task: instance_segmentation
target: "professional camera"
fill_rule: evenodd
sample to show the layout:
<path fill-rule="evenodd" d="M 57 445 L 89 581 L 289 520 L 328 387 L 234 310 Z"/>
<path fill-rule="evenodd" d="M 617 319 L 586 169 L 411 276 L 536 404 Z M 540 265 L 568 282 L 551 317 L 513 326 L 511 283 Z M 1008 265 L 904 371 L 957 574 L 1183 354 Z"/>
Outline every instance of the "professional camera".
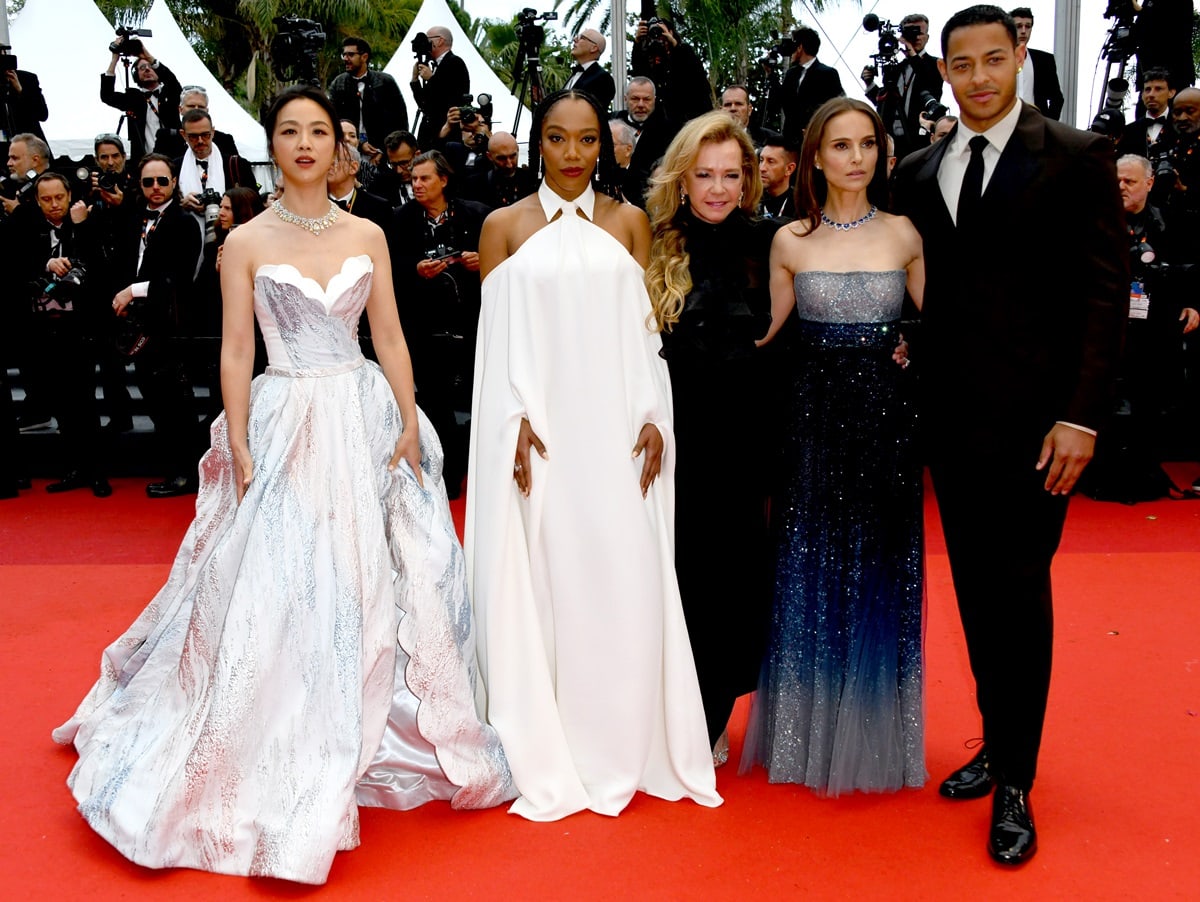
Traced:
<path fill-rule="evenodd" d="M 10 53 L 12 47 L 4 44 L 0 44 L 0 72 L 12 71 L 18 69 L 18 61 L 16 56 Z M 8 84 L 6 79 L 0 89 L 5 90 Z"/>
<path fill-rule="evenodd" d="M 121 173 L 98 169 L 95 169 L 90 172 L 96 176 L 96 187 L 100 190 L 106 191 L 111 193 L 113 190 L 121 187 L 122 177 Z"/>
<path fill-rule="evenodd" d="M 462 255 L 461 251 L 441 243 L 435 247 L 425 251 L 425 255 L 426 259 L 437 261 L 442 260 L 449 263 L 457 261 Z"/>
<path fill-rule="evenodd" d="M 541 23 L 558 20 L 558 14 L 554 12 L 538 13 L 534 8 L 524 8 L 517 15 L 515 30 L 519 42 L 513 72 L 513 84 L 520 82 L 525 76 L 525 69 L 529 59 L 538 60 L 545 38 L 545 28 Z"/>
<path fill-rule="evenodd" d="M 295 80 L 319 86 L 317 75 L 317 54 L 325 44 L 326 35 L 321 24 L 313 20 L 290 16 L 281 16 L 272 20 L 277 27 L 277 34 L 272 40 L 269 48 L 274 74 L 281 80 Z"/>
<path fill-rule="evenodd" d="M 927 90 L 923 90 L 918 93 L 917 100 L 927 118 L 935 122 L 948 114 L 949 110 L 947 106 L 943 105 L 938 98 L 934 96 Z"/>
<path fill-rule="evenodd" d="M 1165 187 L 1173 187 L 1176 180 L 1176 167 L 1177 163 L 1174 149 L 1159 142 L 1151 147 L 1147 155 L 1153 167 L 1153 173 L 1156 184 L 1161 188 Z"/>
<path fill-rule="evenodd" d="M 1138 48 L 1134 30 L 1134 22 L 1136 11 L 1132 0 L 1110 0 L 1104 15 L 1104 19 L 1113 19 L 1114 21 L 1108 32 L 1101 54 L 1109 60 L 1122 62 L 1126 61 L 1137 52 Z"/>
<path fill-rule="evenodd" d="M 785 60 L 790 58 L 795 51 L 798 45 L 790 35 L 782 38 L 780 36 L 778 30 L 772 29 L 769 33 L 771 39 L 774 43 L 758 61 L 758 64 L 769 70 L 773 70 Z"/>
<path fill-rule="evenodd" d="M 26 171 L 24 181 L 11 176 L 0 179 L 0 195 L 20 203 L 34 194 L 34 182 L 39 174 L 33 169 Z"/>
<path fill-rule="evenodd" d="M 204 240 L 206 244 L 214 242 L 216 238 L 216 229 L 222 197 L 213 188 L 207 188 L 197 197 L 204 210 L 204 223 L 205 227 Z"/>
<path fill-rule="evenodd" d="M 1129 89 L 1129 81 L 1121 77 L 1115 77 L 1107 82 L 1104 102 L 1089 127 L 1090 131 L 1114 139 L 1119 138 L 1125 128 L 1124 101 Z"/>
<path fill-rule="evenodd" d="M 62 277 L 48 276 L 34 280 L 31 284 L 34 312 L 55 315 L 73 311 L 86 277 L 86 269 L 81 265 L 76 264 Z"/>
<path fill-rule="evenodd" d="M 864 30 L 868 32 L 878 32 L 877 52 L 871 58 L 880 58 L 885 57 L 890 60 L 899 50 L 899 39 L 896 25 L 887 20 L 882 20 L 876 15 L 872 13 L 865 15 L 862 21 Z M 906 26 L 905 37 L 909 37 L 908 29 L 914 26 Z M 915 29 L 919 32 L 919 26 Z"/>
<path fill-rule="evenodd" d="M 494 108 L 491 96 L 485 93 L 481 93 L 475 97 L 469 94 L 463 95 L 459 110 L 461 123 L 465 125 L 472 125 L 481 117 L 486 122 L 490 122 Z"/>
<path fill-rule="evenodd" d="M 153 37 L 151 29 L 119 27 L 115 30 L 118 38 L 124 40 L 114 40 L 108 47 L 109 51 L 127 57 L 138 57 L 144 52 L 144 46 L 138 37 Z"/>
<path fill-rule="evenodd" d="M 430 39 L 427 34 L 422 32 L 415 35 L 411 41 L 411 48 L 416 59 L 419 64 L 427 64 L 432 57 L 432 44 Z"/>

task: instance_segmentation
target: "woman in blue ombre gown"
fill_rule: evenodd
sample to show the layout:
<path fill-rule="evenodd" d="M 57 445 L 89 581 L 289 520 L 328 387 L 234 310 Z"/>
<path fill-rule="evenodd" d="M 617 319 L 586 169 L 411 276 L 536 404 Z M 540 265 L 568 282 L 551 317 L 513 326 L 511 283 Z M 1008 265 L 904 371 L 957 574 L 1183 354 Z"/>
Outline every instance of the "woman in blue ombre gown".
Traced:
<path fill-rule="evenodd" d="M 921 240 L 910 222 L 877 209 L 887 195 L 883 127 L 873 109 L 858 101 L 839 97 L 821 107 L 810 122 L 802 150 L 796 206 L 802 217 L 776 234 L 771 255 L 772 326 L 763 342 L 773 339 L 794 308 L 797 314 L 786 359 L 791 400 L 785 432 L 782 489 L 777 495 L 777 551 L 771 632 L 743 752 L 742 769 L 763 763 L 771 781 L 803 783 L 822 796 L 855 791 L 879 792 L 921 786 L 926 778 L 923 747 L 923 585 L 921 468 L 915 446 L 915 414 L 904 369 L 893 358 L 905 289 L 919 305 L 924 279 Z"/>

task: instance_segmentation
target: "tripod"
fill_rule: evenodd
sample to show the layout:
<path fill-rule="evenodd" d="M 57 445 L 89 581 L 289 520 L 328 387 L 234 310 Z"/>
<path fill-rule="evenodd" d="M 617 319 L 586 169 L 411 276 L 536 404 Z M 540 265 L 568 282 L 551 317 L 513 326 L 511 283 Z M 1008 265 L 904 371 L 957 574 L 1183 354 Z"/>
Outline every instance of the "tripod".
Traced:
<path fill-rule="evenodd" d="M 540 103 L 544 96 L 539 49 L 534 47 L 528 56 L 518 56 L 516 70 L 522 73 L 518 77 L 514 72 L 514 83 L 519 77 L 520 83 L 520 87 L 518 95 L 518 105 L 514 118 L 512 133 L 516 133 L 527 95 L 534 106 Z"/>

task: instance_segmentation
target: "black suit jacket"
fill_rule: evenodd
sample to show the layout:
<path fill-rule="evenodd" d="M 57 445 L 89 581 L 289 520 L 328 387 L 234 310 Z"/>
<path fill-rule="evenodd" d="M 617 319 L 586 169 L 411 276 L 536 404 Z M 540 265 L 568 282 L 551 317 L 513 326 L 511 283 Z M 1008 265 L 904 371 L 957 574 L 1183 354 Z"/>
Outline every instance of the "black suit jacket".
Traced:
<path fill-rule="evenodd" d="M 187 143 L 182 137 L 179 129 L 160 128 L 157 133 L 154 151 L 175 160 L 183 157 L 188 149 Z M 214 129 L 213 145 L 221 152 L 223 159 L 241 156 L 234 138 L 231 134 Z"/>
<path fill-rule="evenodd" d="M 1035 105 L 1048 117 L 1057 120 L 1060 116 L 1064 103 L 1064 99 L 1058 78 L 1054 56 L 1050 53 L 1030 48 L 1026 51 L 1033 68 L 1034 80 L 1033 84 Z"/>
<path fill-rule="evenodd" d="M 377 148 L 382 149 L 387 135 L 396 130 L 407 131 L 409 126 L 408 112 L 398 85 L 389 74 L 369 69 L 364 77 L 366 84 L 362 97 L 362 121 L 365 131 L 365 138 L 360 133 L 360 141 L 366 140 Z M 346 71 L 334 78 L 329 88 L 329 93 L 340 118 L 353 122 L 357 128 L 360 121 L 360 103 L 356 80 Z"/>
<path fill-rule="evenodd" d="M 124 112 L 128 126 L 129 159 L 134 166 L 151 148 L 146 145 L 144 134 L 147 105 L 147 94 L 136 87 L 121 91 L 116 90 L 116 75 L 101 74 L 100 97 L 104 103 Z M 179 111 L 181 88 L 178 79 L 168 67 L 160 61 L 156 69 L 160 79 L 158 107 L 158 113 L 161 127 L 178 130 L 181 126 Z"/>
<path fill-rule="evenodd" d="M 1061 125 L 1024 104 L 1017 125 L 982 196 L 979 224 L 966 230 L 956 227 L 941 192 L 936 174 L 954 134 L 900 162 L 893 183 L 896 211 L 911 218 L 924 240 L 926 280 L 922 313 L 922 343 L 913 355 L 921 361 L 921 380 L 932 447 L 970 448 L 1036 444 L 1057 420 L 1097 429 L 1108 414 L 1129 300 L 1128 244 L 1111 151 L 1102 137 Z"/>
<path fill-rule="evenodd" d="M 894 137 L 897 157 L 902 160 L 906 155 L 929 145 L 929 136 L 921 134 L 919 119 L 922 108 L 919 98 L 922 92 L 928 91 L 934 98 L 941 99 L 944 83 L 937 65 L 939 59 L 929 54 L 907 57 L 902 65 L 899 82 L 905 86 L 903 92 L 896 90 L 885 90 L 880 93 L 880 113 L 885 129 Z M 901 124 L 902 132 L 894 126 L 897 119 Z M 911 79 L 905 77 L 908 72 L 913 72 Z"/>
<path fill-rule="evenodd" d="M 648 185 L 649 176 L 655 165 L 665 152 L 679 129 L 678 125 L 669 120 L 661 108 L 657 107 L 640 127 L 629 118 L 628 111 L 621 111 L 617 118 L 631 125 L 638 133 L 628 169 L 625 194 L 628 201 L 644 209 L 645 205 L 644 193 Z"/>
<path fill-rule="evenodd" d="M 386 199 L 358 187 L 353 197 L 349 212 L 356 216 L 367 219 L 380 226 L 386 234 L 393 226 L 393 207 Z"/>
<path fill-rule="evenodd" d="M 1167 147 L 1173 143 L 1175 135 L 1169 112 L 1158 120 L 1143 118 L 1136 119 L 1126 127 L 1117 146 L 1117 155 L 1133 154 L 1147 156 L 1152 145 L 1149 141 L 1148 134 L 1149 127 L 1153 121 L 1159 121 L 1163 128 L 1159 131 L 1157 143 Z"/>
<path fill-rule="evenodd" d="M 16 70 L 18 81 L 21 86 L 21 91 L 18 95 L 6 89 L 3 94 L 4 103 L 6 107 L 6 121 L 0 123 L 7 127 L 11 127 L 10 138 L 15 134 L 26 133 L 34 134 L 45 142 L 45 136 L 41 125 L 48 117 L 48 108 L 37 75 L 20 69 Z"/>
<path fill-rule="evenodd" d="M 222 149 L 222 167 L 224 171 L 226 190 L 235 187 L 247 187 L 257 190 L 259 186 L 253 173 L 252 166 L 237 154 L 226 155 Z M 183 155 L 172 160 L 177 173 L 182 169 Z M 230 149 L 237 151 L 236 147 Z"/>
<path fill-rule="evenodd" d="M 145 321 L 157 332 L 172 332 L 189 319 L 193 280 L 203 247 L 203 233 L 199 222 L 175 200 L 162 213 L 150 236 L 139 268 L 138 257 L 145 208 L 143 204 L 130 204 L 112 212 L 108 249 L 111 296 L 132 283 L 149 282 L 147 297 L 133 301 L 133 307 L 144 310 Z"/>
<path fill-rule="evenodd" d="M 785 75 L 779 94 L 783 118 L 783 133 L 786 139 L 797 142 L 801 140 L 804 130 L 816 109 L 829 99 L 844 95 L 838 72 L 834 68 L 822 63 L 817 58 L 806 71 L 798 64 L 791 66 Z"/>
<path fill-rule="evenodd" d="M 432 77 L 423 84 L 416 78 L 410 84 L 416 103 L 424 115 L 417 135 L 419 147 L 424 151 L 436 147 L 437 137 L 451 107 L 461 105 L 464 95 L 470 93 L 470 77 L 465 62 L 450 50 L 438 60 Z"/>
<path fill-rule="evenodd" d="M 597 99 L 602 109 L 608 110 L 610 108 L 616 92 L 615 82 L 611 74 L 602 67 L 599 62 L 595 62 L 582 71 L 579 79 L 573 87 L 576 90 L 587 93 Z"/>

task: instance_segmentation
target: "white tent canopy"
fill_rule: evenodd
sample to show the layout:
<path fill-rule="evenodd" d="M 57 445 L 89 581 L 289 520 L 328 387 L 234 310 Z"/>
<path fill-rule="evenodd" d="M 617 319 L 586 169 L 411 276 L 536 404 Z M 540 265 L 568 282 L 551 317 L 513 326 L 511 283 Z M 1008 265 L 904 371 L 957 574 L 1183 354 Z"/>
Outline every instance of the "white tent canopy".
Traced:
<path fill-rule="evenodd" d="M 424 0 L 403 43 L 383 69 L 398 82 L 408 110 L 410 124 L 415 120 L 417 109 L 410 85 L 415 59 L 410 50 L 411 37 L 434 26 L 445 26 L 453 36 L 453 52 L 465 61 L 470 77 L 471 91 L 475 96 L 484 93 L 492 95 L 494 108 L 494 130 L 511 132 L 518 107 L 518 100 L 482 58 L 450 11 L 444 0 Z M 521 115 L 518 141 L 524 144 L 529 131 L 531 116 L 527 108 Z"/>

